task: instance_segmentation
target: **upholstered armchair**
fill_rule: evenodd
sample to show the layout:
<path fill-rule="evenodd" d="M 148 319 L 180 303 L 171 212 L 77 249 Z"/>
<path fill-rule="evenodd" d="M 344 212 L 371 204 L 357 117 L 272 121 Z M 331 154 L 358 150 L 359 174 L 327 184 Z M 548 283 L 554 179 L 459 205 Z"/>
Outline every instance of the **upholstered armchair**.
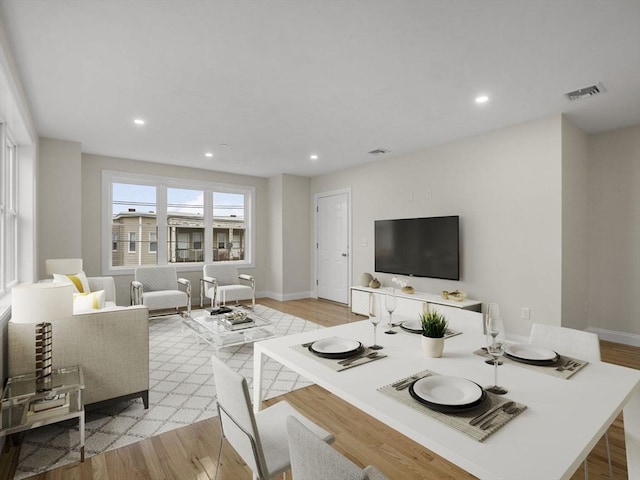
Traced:
<path fill-rule="evenodd" d="M 175 266 L 142 266 L 135 269 L 135 278 L 131 285 L 131 299 L 132 305 L 146 305 L 150 311 L 186 308 L 189 316 L 191 312 L 191 285 L 189 280 L 182 278 L 178 278 Z"/>
<path fill-rule="evenodd" d="M 214 307 L 220 304 L 225 305 L 227 301 L 252 300 L 252 308 L 255 307 L 255 281 L 253 276 L 244 274 L 238 274 L 238 268 L 231 264 L 211 264 L 203 266 L 203 277 L 200 281 L 200 306 L 203 307 L 203 298 L 205 295 L 211 299 L 211 306 Z"/>
<path fill-rule="evenodd" d="M 116 296 L 115 283 L 113 277 L 109 276 L 93 277 L 86 277 L 83 270 L 83 259 L 46 259 L 45 264 L 46 274 L 53 276 L 55 282 L 61 275 L 68 276 L 72 276 L 80 278 L 85 277 L 88 283 L 88 291 L 93 292 L 104 290 L 105 294 L 105 307 L 114 307 L 116 304 Z M 81 293 L 89 293 L 84 291 Z"/>

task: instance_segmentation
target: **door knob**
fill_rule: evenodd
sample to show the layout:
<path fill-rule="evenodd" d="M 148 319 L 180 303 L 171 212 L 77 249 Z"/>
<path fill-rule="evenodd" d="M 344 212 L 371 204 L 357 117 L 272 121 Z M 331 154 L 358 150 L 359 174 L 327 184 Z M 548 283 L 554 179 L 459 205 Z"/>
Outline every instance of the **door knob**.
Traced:
<path fill-rule="evenodd" d="M 347 253 L 342 253 L 342 255 L 343 257 L 347 257 Z"/>

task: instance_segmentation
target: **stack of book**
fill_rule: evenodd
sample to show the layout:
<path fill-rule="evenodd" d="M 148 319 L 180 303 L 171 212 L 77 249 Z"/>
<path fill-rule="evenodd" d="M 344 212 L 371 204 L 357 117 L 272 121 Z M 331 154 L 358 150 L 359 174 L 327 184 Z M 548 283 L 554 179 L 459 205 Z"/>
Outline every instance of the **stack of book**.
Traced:
<path fill-rule="evenodd" d="M 234 318 L 226 317 L 219 320 L 219 323 L 224 326 L 228 330 L 239 330 L 249 328 L 255 325 L 255 321 L 251 318 L 247 316 L 243 318 Z"/>

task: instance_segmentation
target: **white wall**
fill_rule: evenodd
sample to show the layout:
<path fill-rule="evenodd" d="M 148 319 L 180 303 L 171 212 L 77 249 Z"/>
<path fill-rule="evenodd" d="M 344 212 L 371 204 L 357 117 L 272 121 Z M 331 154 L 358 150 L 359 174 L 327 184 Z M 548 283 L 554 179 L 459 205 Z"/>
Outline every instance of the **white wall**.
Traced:
<path fill-rule="evenodd" d="M 283 175 L 283 202 L 282 206 L 283 228 L 283 245 L 284 249 L 283 262 L 283 291 L 285 299 L 307 298 L 311 295 L 309 288 L 311 273 L 309 261 L 312 223 L 313 216 L 308 215 L 310 207 L 310 178 L 288 175 Z"/>
<path fill-rule="evenodd" d="M 256 277 L 256 291 L 267 289 L 267 268 L 268 243 L 267 239 L 268 209 L 268 196 L 267 179 L 263 178 L 175 166 L 118 158 L 87 154 L 82 154 L 82 255 L 86 272 L 91 275 L 101 275 L 101 251 L 102 239 L 101 210 L 102 170 L 109 170 L 177 178 L 198 181 L 254 186 L 256 190 L 255 206 L 256 225 L 255 268 L 241 270 Z M 129 304 L 129 286 L 133 275 L 115 275 L 118 305 Z M 195 267 L 193 271 L 181 272 L 181 276 L 190 280 L 192 287 L 192 297 L 194 304 L 199 297 L 199 281 L 202 276 L 202 268 Z"/>
<path fill-rule="evenodd" d="M 267 274 L 269 289 L 267 296 L 281 300 L 283 296 L 284 288 L 283 280 L 284 270 L 283 257 L 284 253 L 283 244 L 283 225 L 284 219 L 282 214 L 283 196 L 283 174 L 268 178 L 269 199 L 268 210 L 269 221 L 268 232 L 269 268 Z"/>
<path fill-rule="evenodd" d="M 588 208 L 589 272 L 588 325 L 600 333 L 604 330 L 634 334 L 637 342 L 640 332 L 640 125 L 591 136 L 589 140 L 589 150 L 588 169 L 589 177 Z M 625 341 L 614 336 L 612 340 Z"/>
<path fill-rule="evenodd" d="M 38 205 L 38 240 L 39 244 L 38 273 L 39 278 L 45 278 L 45 260 L 49 258 L 81 258 L 82 252 L 82 191 L 81 144 L 76 142 L 39 138 Z"/>
<path fill-rule="evenodd" d="M 433 292 L 461 289 L 471 298 L 485 302 L 494 301 L 500 304 L 507 328 L 511 334 L 528 335 L 531 322 L 520 319 L 521 307 L 531 307 L 531 321 L 560 325 L 561 318 L 561 285 L 562 271 L 561 256 L 562 174 L 561 115 L 511 127 L 320 177 L 311 180 L 311 194 L 343 188 L 351 187 L 352 197 L 353 278 L 358 282 L 362 272 L 372 272 L 374 264 L 374 219 L 451 215 L 459 215 L 461 223 L 461 282 L 417 278 L 410 281 L 418 291 Z M 392 275 L 379 274 L 382 283 L 389 286 Z"/>
<path fill-rule="evenodd" d="M 309 188 L 310 184 L 309 178 L 283 174 L 269 178 L 269 270 L 268 274 L 270 290 L 265 294 L 277 300 L 289 300 L 309 297 L 311 294 L 308 288 L 311 274 L 309 262 L 309 249 L 310 239 L 311 219 L 308 214 L 310 202 Z"/>
<path fill-rule="evenodd" d="M 576 127 L 567 119 L 563 117 L 562 126 L 562 159 L 563 163 L 562 178 L 562 326 L 578 329 L 584 329 L 588 326 L 587 303 L 588 288 L 587 209 L 587 168 L 588 152 L 587 135 Z"/>

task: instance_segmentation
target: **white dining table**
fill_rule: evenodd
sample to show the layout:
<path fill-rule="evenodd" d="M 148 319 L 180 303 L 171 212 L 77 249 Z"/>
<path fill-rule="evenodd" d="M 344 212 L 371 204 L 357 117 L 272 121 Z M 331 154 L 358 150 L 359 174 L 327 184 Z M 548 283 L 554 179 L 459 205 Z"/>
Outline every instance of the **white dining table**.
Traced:
<path fill-rule="evenodd" d="M 263 396 L 263 366 L 267 358 L 271 358 L 475 476 L 483 479 L 526 480 L 567 479 L 571 477 L 621 411 L 623 411 L 629 479 L 640 479 L 640 371 L 601 362 L 590 363 L 569 379 L 562 379 L 513 364 L 499 366 L 499 384 L 508 389 L 507 398 L 527 405 L 527 409 L 484 441 L 479 442 L 445 424 L 378 391 L 381 387 L 425 369 L 444 375 L 463 377 L 485 386 L 493 383 L 493 368 L 473 352 L 484 345 L 485 337 L 480 334 L 467 332 L 447 339 L 442 358 L 427 358 L 421 350 L 421 335 L 401 331 L 395 335 L 384 335 L 379 326 L 378 341 L 387 357 L 353 368 L 338 372 L 292 347 L 328 337 L 355 339 L 369 346 L 373 340 L 373 326 L 367 319 L 338 326 L 260 341 L 254 345 L 254 369 L 253 392 L 254 410 L 260 411 Z"/>

